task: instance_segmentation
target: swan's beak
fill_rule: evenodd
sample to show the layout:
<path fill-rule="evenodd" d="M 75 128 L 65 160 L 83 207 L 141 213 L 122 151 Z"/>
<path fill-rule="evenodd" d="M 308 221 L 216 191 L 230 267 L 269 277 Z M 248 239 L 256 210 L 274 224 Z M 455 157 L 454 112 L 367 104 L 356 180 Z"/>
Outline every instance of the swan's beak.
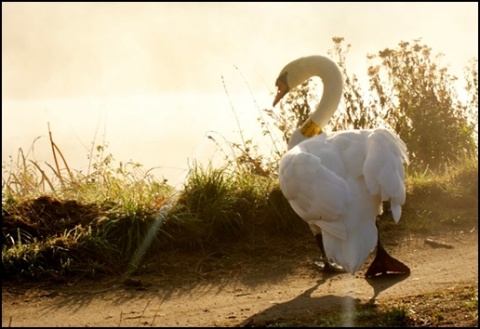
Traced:
<path fill-rule="evenodd" d="M 287 86 L 283 83 L 280 81 L 278 79 L 276 84 L 277 86 L 277 93 L 274 100 L 273 105 L 273 107 L 285 96 L 288 91 L 288 90 Z"/>

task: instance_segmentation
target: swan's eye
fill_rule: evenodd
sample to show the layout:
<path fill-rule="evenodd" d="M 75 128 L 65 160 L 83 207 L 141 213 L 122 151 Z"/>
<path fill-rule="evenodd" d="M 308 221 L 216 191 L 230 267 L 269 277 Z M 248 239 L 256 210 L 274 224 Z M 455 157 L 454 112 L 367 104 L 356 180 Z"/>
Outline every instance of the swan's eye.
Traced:
<path fill-rule="evenodd" d="M 279 95 L 277 94 L 281 93 L 281 89 L 278 85 L 277 87 L 277 91 L 276 95 Z"/>
<path fill-rule="evenodd" d="M 273 101 L 273 106 L 275 106 L 288 91 L 288 88 L 286 84 L 279 80 L 278 79 L 276 83 L 277 89 L 277 91 L 274 102 Z"/>

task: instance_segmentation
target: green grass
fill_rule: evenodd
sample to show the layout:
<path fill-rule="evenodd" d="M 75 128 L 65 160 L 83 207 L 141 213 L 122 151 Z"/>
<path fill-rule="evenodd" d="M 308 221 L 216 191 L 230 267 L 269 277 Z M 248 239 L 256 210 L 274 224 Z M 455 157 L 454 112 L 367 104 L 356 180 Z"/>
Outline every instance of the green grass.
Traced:
<path fill-rule="evenodd" d="M 17 275 L 32 280 L 38 280 L 46 277 L 107 275 L 126 271 L 150 231 L 155 230 L 150 243 L 141 250 L 141 257 L 148 257 L 160 251 L 212 252 L 226 247 L 249 243 L 251 251 L 265 239 L 309 232 L 306 225 L 291 209 L 278 187 L 276 180 L 231 167 L 217 168 L 194 165 L 182 191 L 174 195 L 169 187 L 145 175 L 138 179 L 121 172 L 114 176 L 110 170 L 98 183 L 89 181 L 84 185 L 99 184 L 103 187 L 83 186 L 86 195 L 79 200 L 97 200 L 96 204 L 61 198 L 70 195 L 71 185 L 65 185 L 66 192 L 60 189 L 54 195 L 32 196 L 10 196 L 4 199 L 2 210 L 3 233 L 2 256 L 3 276 L 8 277 Z M 407 178 L 407 200 L 401 221 L 396 225 L 385 212 L 386 220 L 380 220 L 383 235 L 394 234 L 436 233 L 453 229 L 464 230 L 476 227 L 478 215 L 478 163 L 472 159 L 439 173 L 416 174 Z M 171 200 L 161 224 L 155 229 L 159 211 L 167 200 Z"/>
<path fill-rule="evenodd" d="M 55 160 L 55 166 L 48 165 L 44 168 L 37 162 L 24 156 L 21 149 L 16 163 L 12 158 L 2 164 L 4 175 L 2 186 L 2 276 L 6 278 L 19 276 L 30 280 L 118 274 L 135 271 L 151 257 L 161 252 L 213 253 L 230 248 L 254 254 L 257 248 L 264 248 L 269 239 L 285 239 L 310 233 L 306 224 L 294 213 L 278 186 L 278 180 L 273 171 L 274 166 L 266 164 L 260 157 L 252 154 L 252 148 L 235 144 L 235 161 L 227 161 L 223 167 L 192 165 L 183 189 L 177 192 L 164 180 L 159 181 L 139 164 L 131 162 L 114 166 L 114 157 L 107 153 L 107 146 L 97 146 L 91 153 L 92 164 L 87 173 L 75 172 L 70 169 L 59 149 L 52 147 L 64 162 L 64 169 Z M 452 229 L 469 230 L 477 226 L 478 212 L 478 162 L 476 158 L 469 158 L 458 164 L 447 165 L 442 172 L 409 173 L 407 177 L 407 200 L 400 223 L 394 224 L 385 203 L 385 220 L 380 220 L 381 233 L 387 235 L 434 233 Z M 46 173 L 51 170 L 51 179 Z"/>

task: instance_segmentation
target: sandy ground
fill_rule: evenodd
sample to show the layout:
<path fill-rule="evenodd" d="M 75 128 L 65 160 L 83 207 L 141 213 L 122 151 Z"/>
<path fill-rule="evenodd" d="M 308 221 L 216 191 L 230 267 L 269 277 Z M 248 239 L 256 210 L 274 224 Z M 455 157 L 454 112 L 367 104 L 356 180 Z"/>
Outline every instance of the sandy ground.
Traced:
<path fill-rule="evenodd" d="M 314 262 L 319 256 L 312 239 L 305 250 L 266 257 L 264 261 L 239 260 L 238 266 L 227 268 L 215 266 L 208 268 L 208 260 L 198 261 L 192 266 L 179 267 L 177 271 L 151 272 L 126 280 L 120 277 L 91 281 L 71 282 L 67 284 L 38 283 L 18 284 L 6 281 L 2 286 L 2 326 L 232 326 L 259 325 L 296 317 L 309 312 L 321 316 L 323 311 L 352 312 L 356 302 L 373 302 L 379 304 L 441 289 L 446 291 L 462 284 L 478 285 L 478 235 L 476 231 L 470 232 L 461 232 L 431 238 L 445 245 L 436 245 L 424 242 L 426 238 L 405 238 L 396 246 L 386 246 L 392 255 L 410 266 L 412 273 L 406 277 L 379 278 L 366 280 L 363 275 L 372 257 L 367 261 L 362 270 L 354 275 L 346 274 L 329 275 L 322 273 L 315 267 Z"/>

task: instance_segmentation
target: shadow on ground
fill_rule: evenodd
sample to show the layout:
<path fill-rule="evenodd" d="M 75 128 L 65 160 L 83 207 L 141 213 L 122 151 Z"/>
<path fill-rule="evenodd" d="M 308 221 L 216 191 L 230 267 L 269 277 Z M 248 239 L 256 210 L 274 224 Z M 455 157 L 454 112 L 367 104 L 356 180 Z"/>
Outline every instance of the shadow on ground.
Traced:
<path fill-rule="evenodd" d="M 334 323 L 329 323 L 332 314 L 343 315 L 340 320 L 343 326 L 353 326 L 353 314 L 356 309 L 363 305 L 359 300 L 348 296 L 336 296 L 331 294 L 319 297 L 312 297 L 312 293 L 321 285 L 327 282 L 328 276 L 324 279 L 320 280 L 312 287 L 293 299 L 280 303 L 251 316 L 237 325 L 243 327 L 287 326 L 303 326 L 320 325 L 325 326 L 334 325 Z M 374 293 L 370 300 L 367 304 L 374 306 L 375 299 L 381 292 L 406 279 L 410 275 L 402 275 L 391 274 L 367 279 L 368 284 L 373 288 Z M 309 320 L 317 318 L 319 322 L 313 323 L 307 323 L 303 322 L 302 318 L 308 318 Z"/>

